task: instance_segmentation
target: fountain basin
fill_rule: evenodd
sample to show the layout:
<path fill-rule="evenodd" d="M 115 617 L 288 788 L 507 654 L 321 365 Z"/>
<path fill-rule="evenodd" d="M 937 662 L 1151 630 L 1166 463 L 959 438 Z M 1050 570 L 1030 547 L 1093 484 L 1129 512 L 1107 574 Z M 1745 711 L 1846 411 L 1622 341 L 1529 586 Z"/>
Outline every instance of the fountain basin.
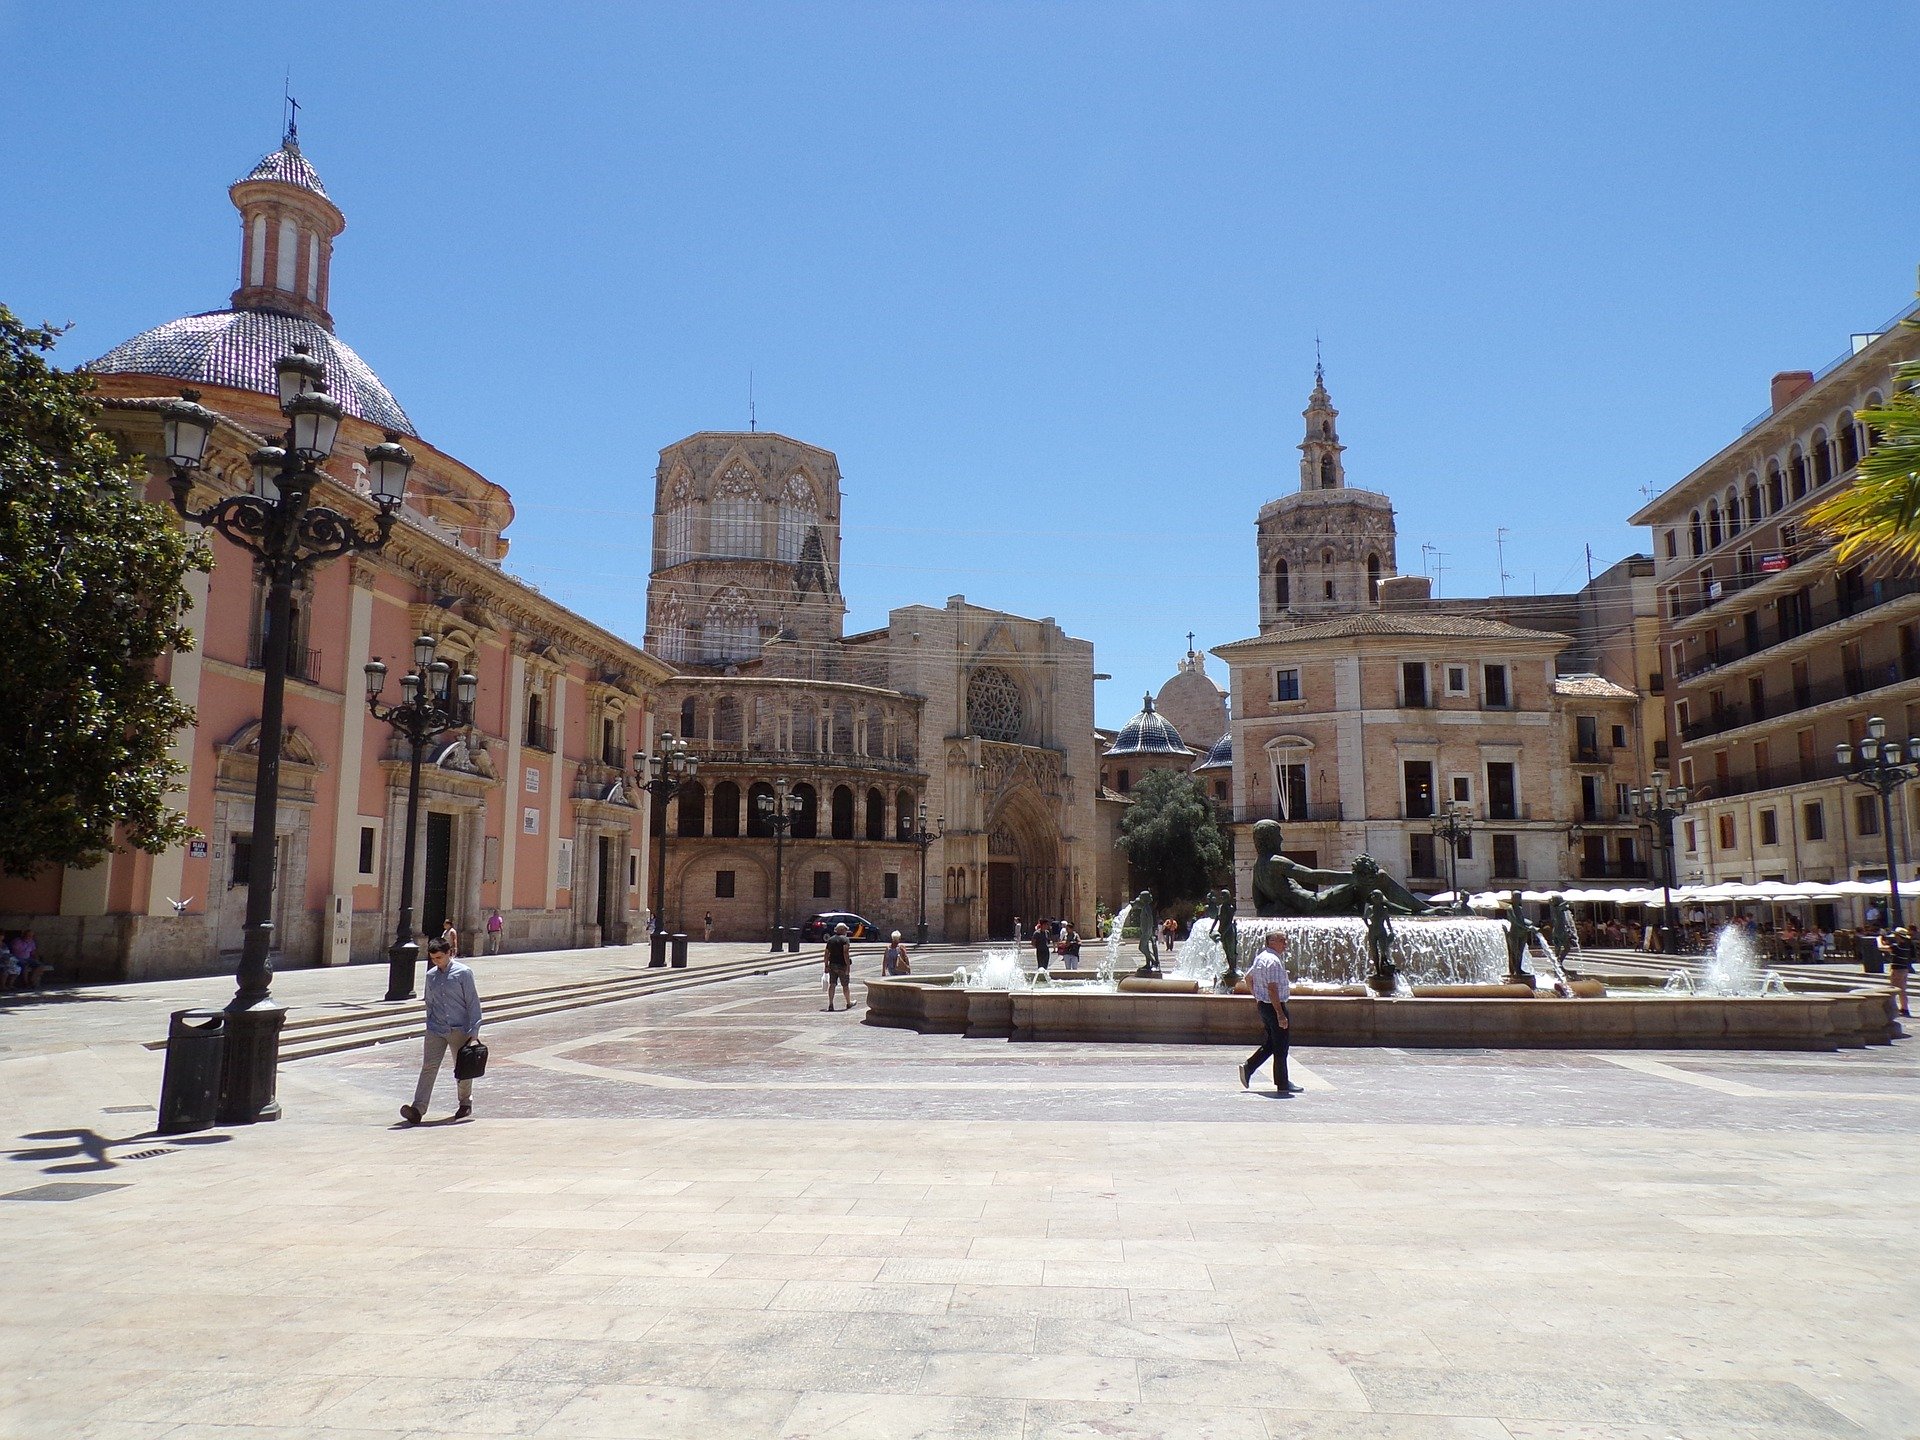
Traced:
<path fill-rule="evenodd" d="M 1445 987 L 1451 993 L 1382 999 L 1360 995 L 1297 994 L 1289 1005 L 1295 1046 L 1380 1046 L 1502 1048 L 1835 1050 L 1889 1042 L 1897 1035 L 1891 995 L 1870 991 L 1749 997 L 1673 996 L 1657 992 L 1562 1000 L 1548 992 L 1487 995 L 1483 986 Z M 1037 1042 L 1255 1045 L 1261 1037 L 1256 1009 L 1248 996 L 1040 986 L 1030 990 L 967 990 L 947 984 L 948 976 L 929 975 L 868 981 L 863 1023 L 926 1033 Z"/>

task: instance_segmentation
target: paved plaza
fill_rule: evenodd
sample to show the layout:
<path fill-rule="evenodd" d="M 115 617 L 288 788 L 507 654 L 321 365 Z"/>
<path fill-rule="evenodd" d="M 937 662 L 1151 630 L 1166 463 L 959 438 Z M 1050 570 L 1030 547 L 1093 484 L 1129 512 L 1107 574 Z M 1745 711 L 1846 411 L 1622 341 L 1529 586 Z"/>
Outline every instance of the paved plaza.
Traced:
<path fill-rule="evenodd" d="M 1054 1440 L 1162 1436 L 1214 1440 L 1693 1440 L 1920 1435 L 1920 1271 L 1911 1206 L 1920 1188 L 1915 1042 L 1832 1055 L 1300 1050 L 1293 1100 L 1238 1089 L 1232 1049 L 1020 1045 L 878 1029 L 822 1008 L 817 972 L 807 966 L 488 1027 L 494 1058 L 471 1123 L 449 1124 L 450 1079 L 427 1127 L 399 1129 L 418 1042 L 325 1054 L 282 1066 L 283 1123 L 161 1139 L 151 1135 L 166 1011 L 225 998 L 218 980 L 91 991 L 0 1011 L 0 1097 L 6 1128 L 0 1435 L 26 1437 L 725 1437 L 729 1440 Z M 630 951 L 478 962 L 483 990 L 635 965 Z M 277 989 L 297 1010 L 366 1007 L 384 969 L 286 975 Z"/>

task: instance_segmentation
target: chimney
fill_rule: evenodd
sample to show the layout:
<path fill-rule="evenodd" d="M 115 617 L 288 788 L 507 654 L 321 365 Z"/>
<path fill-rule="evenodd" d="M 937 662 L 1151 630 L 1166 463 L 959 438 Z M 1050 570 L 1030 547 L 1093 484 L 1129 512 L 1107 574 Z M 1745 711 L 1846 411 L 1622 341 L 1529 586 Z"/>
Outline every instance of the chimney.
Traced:
<path fill-rule="evenodd" d="M 1771 410 L 1776 413 L 1790 404 L 1813 386 L 1815 378 L 1813 372 L 1805 370 L 1777 372 L 1771 380 Z"/>
<path fill-rule="evenodd" d="M 1432 582 L 1430 577 L 1418 575 L 1399 575 L 1381 579 L 1378 589 L 1378 601 L 1382 608 L 1408 607 L 1431 600 Z"/>

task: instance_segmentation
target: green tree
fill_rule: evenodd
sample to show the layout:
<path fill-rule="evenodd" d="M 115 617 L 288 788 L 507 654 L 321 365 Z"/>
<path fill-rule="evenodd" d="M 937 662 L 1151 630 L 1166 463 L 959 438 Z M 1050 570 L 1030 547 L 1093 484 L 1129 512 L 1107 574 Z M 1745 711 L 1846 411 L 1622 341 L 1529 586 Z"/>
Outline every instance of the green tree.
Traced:
<path fill-rule="evenodd" d="M 1872 446 L 1861 460 L 1853 485 L 1815 507 L 1808 515 L 1809 523 L 1834 537 L 1836 559 L 1843 564 L 1862 557 L 1920 562 L 1920 392 L 1920 361 L 1899 365 L 1890 397 L 1881 407 L 1860 411 L 1857 418 L 1875 435 Z M 1903 324 L 1920 329 L 1913 319 Z"/>
<path fill-rule="evenodd" d="M 195 717 L 156 673 L 156 661 L 168 651 L 191 649 L 192 635 L 180 622 L 188 601 L 185 574 L 210 566 L 205 548 L 174 525 L 163 508 L 144 501 L 145 466 L 100 428 L 90 377 L 56 370 L 46 359 L 61 331 L 27 326 L 0 305 L 0 648 L 6 678 L 0 697 L 0 870 L 23 877 L 49 865 L 91 865 L 125 844 L 156 853 L 194 833 L 165 800 L 179 769 L 167 753 L 173 734 Z"/>
<path fill-rule="evenodd" d="M 1203 787 L 1185 773 L 1155 770 L 1143 777 L 1130 793 L 1131 802 L 1120 826 L 1119 841 L 1140 884 L 1151 890 L 1162 915 L 1175 904 L 1200 900 L 1212 886 L 1222 883 L 1231 863 L 1230 845 L 1216 818 L 1215 810 Z"/>

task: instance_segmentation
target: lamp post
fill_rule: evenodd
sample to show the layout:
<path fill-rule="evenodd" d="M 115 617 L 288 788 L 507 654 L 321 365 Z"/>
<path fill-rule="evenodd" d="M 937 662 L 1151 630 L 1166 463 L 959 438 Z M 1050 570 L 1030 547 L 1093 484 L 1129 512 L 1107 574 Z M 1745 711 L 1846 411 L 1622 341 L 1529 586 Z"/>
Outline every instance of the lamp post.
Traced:
<path fill-rule="evenodd" d="M 658 822 L 659 852 L 654 907 L 655 935 L 671 933 L 665 915 L 666 847 L 667 839 L 666 800 L 678 794 L 682 787 L 697 774 L 699 761 L 685 741 L 669 731 L 662 733 L 652 754 L 637 752 L 634 757 L 635 774 L 645 777 L 639 785 L 650 796 Z M 662 953 L 657 944 L 653 953 Z"/>
<path fill-rule="evenodd" d="M 1434 816 L 1429 824 L 1434 836 L 1446 844 L 1449 861 L 1449 882 L 1453 897 L 1452 908 L 1459 913 L 1465 913 L 1465 902 L 1459 891 L 1458 876 L 1459 845 L 1472 830 L 1469 808 L 1454 802 L 1441 814 Z"/>
<path fill-rule="evenodd" d="M 367 470 L 377 511 L 371 536 L 348 514 L 311 502 L 322 464 L 332 453 L 344 411 L 327 394 L 323 365 L 299 345 L 275 363 L 279 401 L 289 424 L 281 442 L 252 452 L 252 492 L 223 497 L 198 510 L 189 502 L 219 416 L 199 405 L 197 393 L 188 390 L 161 411 L 173 507 L 188 522 L 212 528 L 256 559 L 268 582 L 263 644 L 263 678 L 245 924 L 235 995 L 229 1004 L 217 1119 L 224 1124 L 277 1120 L 277 1041 L 286 1012 L 271 996 L 279 778 L 294 585 L 303 574 L 325 561 L 355 552 L 377 552 L 388 542 L 414 458 L 390 434 L 382 444 L 366 448 Z"/>
<path fill-rule="evenodd" d="M 1675 874 L 1673 821 L 1688 808 L 1690 793 L 1686 786 L 1668 786 L 1665 771 L 1654 771 L 1652 785 L 1633 792 L 1631 809 L 1636 818 L 1651 828 L 1662 857 L 1663 912 L 1662 919 L 1662 945 L 1664 953 L 1673 953 L 1678 926 L 1672 896 Z"/>
<path fill-rule="evenodd" d="M 386 706 L 380 702 L 388 667 L 377 657 L 364 667 L 368 707 L 375 719 L 386 722 L 409 741 L 410 762 L 399 911 L 394 942 L 390 949 L 387 1001 L 412 1000 L 419 949 L 412 920 L 421 768 L 425 746 L 440 735 L 471 723 L 478 681 L 472 673 L 462 672 L 455 681 L 449 661 L 434 659 L 438 641 L 425 633 L 415 640 L 413 650 L 414 668 L 401 677 L 402 702 Z"/>
<path fill-rule="evenodd" d="M 789 782 L 784 776 L 776 779 L 774 793 L 757 796 L 756 805 L 764 823 L 772 829 L 776 842 L 772 924 L 770 928 L 772 950 L 779 951 L 785 939 L 782 915 L 784 866 L 783 861 L 784 838 L 804 804 L 803 798 L 790 790 Z"/>
<path fill-rule="evenodd" d="M 927 810 L 924 800 L 918 805 L 915 830 L 907 838 L 919 848 L 919 914 L 915 947 L 924 946 L 928 936 L 928 924 L 926 912 L 926 870 L 928 849 L 932 843 L 944 833 L 944 816 L 939 817 L 934 832 L 927 829 Z"/>
<path fill-rule="evenodd" d="M 1856 747 L 1844 742 L 1836 746 L 1836 761 L 1845 777 L 1878 793 L 1880 800 L 1882 831 L 1885 843 L 1889 894 L 1889 928 L 1897 928 L 1904 924 L 1892 822 L 1891 795 L 1903 784 L 1920 775 L 1920 737 L 1913 737 L 1904 742 L 1886 739 L 1886 723 L 1876 715 L 1868 720 L 1867 734 Z"/>

